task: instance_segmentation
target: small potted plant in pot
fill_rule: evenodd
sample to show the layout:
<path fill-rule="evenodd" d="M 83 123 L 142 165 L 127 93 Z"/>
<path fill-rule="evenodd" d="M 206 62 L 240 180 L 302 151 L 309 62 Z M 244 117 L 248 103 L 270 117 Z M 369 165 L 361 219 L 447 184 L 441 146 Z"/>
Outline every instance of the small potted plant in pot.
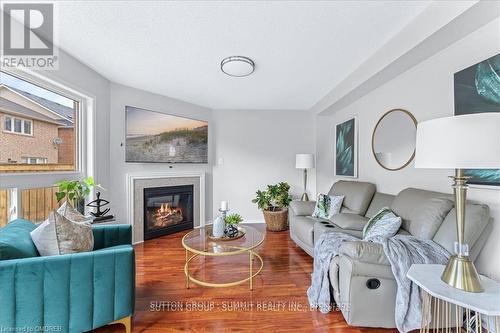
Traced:
<path fill-rule="evenodd" d="M 65 198 L 70 204 L 82 214 L 84 214 L 85 208 L 85 199 L 91 192 L 92 188 L 101 186 L 95 183 L 93 177 L 88 177 L 81 180 L 64 180 L 60 181 L 55 184 L 58 188 L 58 192 L 55 193 L 58 202 Z"/>
<path fill-rule="evenodd" d="M 238 214 L 234 213 L 226 216 L 224 221 L 225 221 L 226 226 L 225 233 L 228 237 L 235 237 L 238 235 L 238 231 L 237 224 L 238 224 L 243 221 L 243 218 Z"/>
<path fill-rule="evenodd" d="M 264 218 L 268 231 L 282 231 L 288 229 L 288 210 L 287 208 L 292 200 L 291 196 L 289 193 L 290 187 L 288 183 L 284 182 L 273 185 L 268 185 L 265 191 L 258 190 L 256 193 L 256 198 L 252 200 L 253 203 L 257 203 L 259 209 L 263 211 Z"/>

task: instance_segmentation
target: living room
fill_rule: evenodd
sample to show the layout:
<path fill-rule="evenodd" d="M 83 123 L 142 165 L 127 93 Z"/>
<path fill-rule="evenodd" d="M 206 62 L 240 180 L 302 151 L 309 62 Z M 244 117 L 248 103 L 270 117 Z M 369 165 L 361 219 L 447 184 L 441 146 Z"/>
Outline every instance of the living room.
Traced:
<path fill-rule="evenodd" d="M 378 1 L 86 1 L 2 2 L 2 45 L 0 81 L 0 251 L 0 331 L 115 332 L 268 332 L 386 332 L 433 331 L 500 332 L 500 103 L 500 1 Z"/>

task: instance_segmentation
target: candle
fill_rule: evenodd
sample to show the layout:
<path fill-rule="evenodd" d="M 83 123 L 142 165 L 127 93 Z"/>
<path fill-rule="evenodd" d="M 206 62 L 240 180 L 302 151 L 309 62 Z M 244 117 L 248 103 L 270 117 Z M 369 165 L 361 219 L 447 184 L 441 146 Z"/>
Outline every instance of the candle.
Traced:
<path fill-rule="evenodd" d="M 223 211 L 227 211 L 228 209 L 228 202 L 226 201 L 221 201 L 220 210 Z"/>

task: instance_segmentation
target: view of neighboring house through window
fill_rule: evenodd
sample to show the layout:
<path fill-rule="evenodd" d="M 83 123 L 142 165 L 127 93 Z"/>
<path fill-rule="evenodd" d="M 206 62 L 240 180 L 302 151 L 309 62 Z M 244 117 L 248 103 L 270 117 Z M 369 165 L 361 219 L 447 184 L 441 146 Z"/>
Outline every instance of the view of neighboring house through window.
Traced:
<path fill-rule="evenodd" d="M 0 72 L 0 172 L 51 171 L 72 171 L 77 169 L 78 144 L 77 139 L 77 119 L 79 103 L 72 99 L 17 77 Z"/>

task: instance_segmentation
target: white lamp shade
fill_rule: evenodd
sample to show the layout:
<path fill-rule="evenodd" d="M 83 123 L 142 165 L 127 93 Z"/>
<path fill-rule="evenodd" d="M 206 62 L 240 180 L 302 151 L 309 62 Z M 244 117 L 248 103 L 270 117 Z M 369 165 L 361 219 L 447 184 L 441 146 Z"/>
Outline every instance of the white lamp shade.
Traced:
<path fill-rule="evenodd" d="M 417 124 L 415 167 L 420 168 L 469 169 L 481 169 L 500 168 L 500 113 L 480 113 L 474 114 L 434 119 Z"/>
<path fill-rule="evenodd" d="M 296 154 L 296 168 L 299 169 L 307 169 L 314 168 L 315 166 L 314 158 L 314 154 Z"/>

